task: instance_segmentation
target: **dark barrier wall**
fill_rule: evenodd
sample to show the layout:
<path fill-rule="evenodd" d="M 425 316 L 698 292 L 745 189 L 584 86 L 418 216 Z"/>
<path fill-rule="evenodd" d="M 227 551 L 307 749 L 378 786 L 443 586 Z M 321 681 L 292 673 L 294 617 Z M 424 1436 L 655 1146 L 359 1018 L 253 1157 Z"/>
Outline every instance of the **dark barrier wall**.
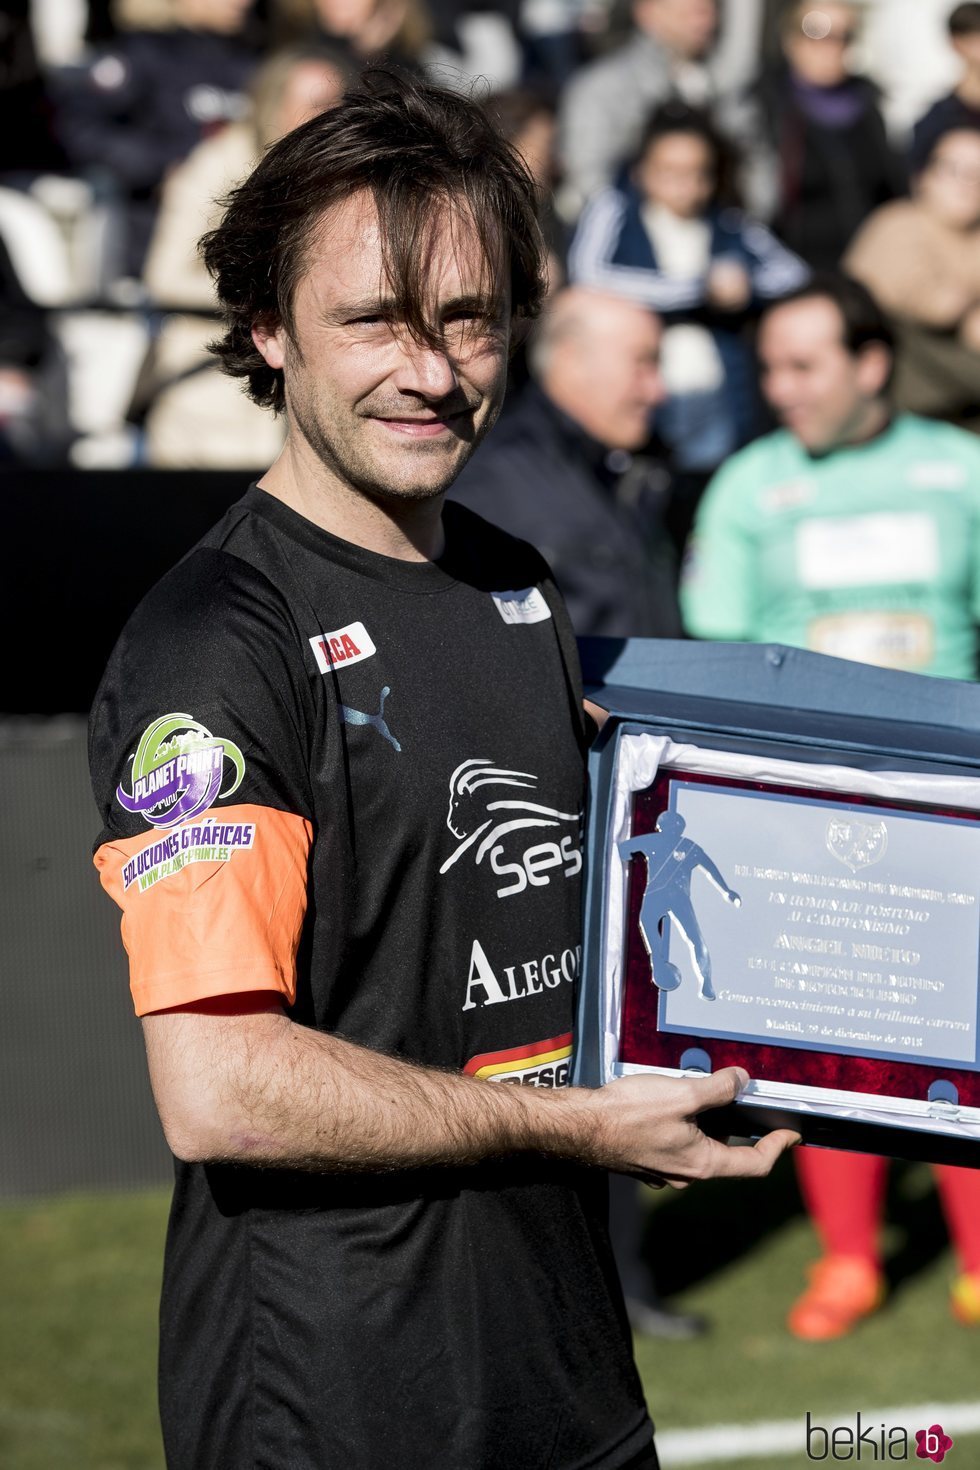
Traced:
<path fill-rule="evenodd" d="M 8 662 L 0 702 L 6 714 L 86 713 L 89 709 L 104 666 L 121 627 L 144 593 L 201 537 L 260 472 L 210 473 L 131 470 L 87 472 L 8 471 L 0 475 L 0 501 L 4 518 L 7 574 L 0 579 L 0 609 L 7 636 Z"/>
<path fill-rule="evenodd" d="M 6 655 L 0 717 L 0 956 L 3 1002 L 0 1035 L 0 1200 L 75 1188 L 129 1186 L 170 1180 L 172 1167 L 150 1095 L 139 1023 L 133 1013 L 116 908 L 100 888 L 90 855 L 100 826 L 87 774 L 85 717 L 116 635 L 142 595 L 210 527 L 249 484 L 249 474 L 197 474 L 156 472 L 8 473 L 0 475 L 5 528 L 5 574 L 0 580 Z"/>
<path fill-rule="evenodd" d="M 0 723 L 0 933 L 2 937 L 2 1041 L 0 1045 L 0 1198 L 10 1199 L 70 1188 L 132 1185 L 169 1180 L 171 1164 L 150 1095 L 140 1025 L 134 1015 L 128 989 L 128 969 L 119 934 L 118 911 L 101 889 L 90 856 L 99 825 L 88 783 L 84 718 L 65 717 L 42 722 L 22 721 Z"/>

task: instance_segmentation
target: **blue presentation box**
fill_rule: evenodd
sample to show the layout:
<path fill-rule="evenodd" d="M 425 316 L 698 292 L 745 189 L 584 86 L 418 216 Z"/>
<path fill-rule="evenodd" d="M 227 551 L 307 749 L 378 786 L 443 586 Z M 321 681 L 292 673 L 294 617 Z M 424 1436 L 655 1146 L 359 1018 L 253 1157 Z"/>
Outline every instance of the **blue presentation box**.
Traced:
<path fill-rule="evenodd" d="M 590 755 L 585 942 L 573 1080 L 592 1087 L 641 1070 L 677 1076 L 742 1065 L 752 1078 L 733 1108 L 705 1121 L 715 1131 L 753 1138 L 776 1127 L 791 1126 L 809 1143 L 938 1162 L 980 1165 L 980 686 L 871 667 L 779 646 L 590 638 L 580 643 L 587 696 L 610 712 Z"/>

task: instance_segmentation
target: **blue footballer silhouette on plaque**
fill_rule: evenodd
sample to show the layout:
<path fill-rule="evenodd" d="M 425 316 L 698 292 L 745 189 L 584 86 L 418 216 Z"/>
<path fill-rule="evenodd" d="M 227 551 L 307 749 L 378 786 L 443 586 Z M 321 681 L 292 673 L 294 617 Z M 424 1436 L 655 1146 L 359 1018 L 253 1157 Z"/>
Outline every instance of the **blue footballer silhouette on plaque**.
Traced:
<path fill-rule="evenodd" d="M 699 844 L 684 836 L 685 819 L 676 811 L 665 811 L 658 817 L 655 831 L 618 842 L 619 851 L 626 862 L 637 853 L 646 859 L 647 876 L 638 925 L 650 959 L 653 982 L 661 991 L 673 991 L 682 982 L 681 970 L 669 961 L 670 923 L 684 935 L 691 949 L 701 998 L 711 1001 L 716 998 L 711 979 L 711 958 L 691 899 L 690 886 L 694 872 L 700 868 L 728 902 L 740 907 L 740 897 L 727 883 L 717 866 Z"/>

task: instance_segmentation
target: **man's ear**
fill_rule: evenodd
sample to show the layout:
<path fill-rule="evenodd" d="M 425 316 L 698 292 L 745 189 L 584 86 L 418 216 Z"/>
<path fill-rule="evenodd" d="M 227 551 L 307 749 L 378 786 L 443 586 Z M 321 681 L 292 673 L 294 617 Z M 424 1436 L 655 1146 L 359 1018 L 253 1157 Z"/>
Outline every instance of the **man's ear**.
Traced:
<path fill-rule="evenodd" d="M 253 325 L 251 333 L 253 342 L 269 367 L 274 370 L 280 370 L 284 367 L 285 347 L 285 330 L 281 322 L 264 318 L 256 321 Z"/>
<path fill-rule="evenodd" d="M 885 391 L 893 368 L 893 354 L 885 344 L 873 342 L 866 345 L 859 354 L 857 369 L 858 385 L 864 397 L 877 398 Z"/>

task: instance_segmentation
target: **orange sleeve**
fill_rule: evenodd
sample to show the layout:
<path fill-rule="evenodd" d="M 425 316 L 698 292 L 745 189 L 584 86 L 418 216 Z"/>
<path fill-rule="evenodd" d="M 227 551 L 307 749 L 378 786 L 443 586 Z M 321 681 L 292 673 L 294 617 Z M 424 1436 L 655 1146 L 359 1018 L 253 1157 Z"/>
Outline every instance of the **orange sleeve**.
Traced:
<path fill-rule="evenodd" d="M 278 991 L 292 1004 L 296 993 L 296 956 L 306 909 L 308 859 L 312 842 L 312 825 L 306 818 L 268 807 L 245 804 L 214 809 L 184 824 L 102 844 L 93 857 L 103 886 L 122 910 L 122 938 L 130 960 L 130 983 L 137 1016 L 223 994 L 262 990 Z"/>

